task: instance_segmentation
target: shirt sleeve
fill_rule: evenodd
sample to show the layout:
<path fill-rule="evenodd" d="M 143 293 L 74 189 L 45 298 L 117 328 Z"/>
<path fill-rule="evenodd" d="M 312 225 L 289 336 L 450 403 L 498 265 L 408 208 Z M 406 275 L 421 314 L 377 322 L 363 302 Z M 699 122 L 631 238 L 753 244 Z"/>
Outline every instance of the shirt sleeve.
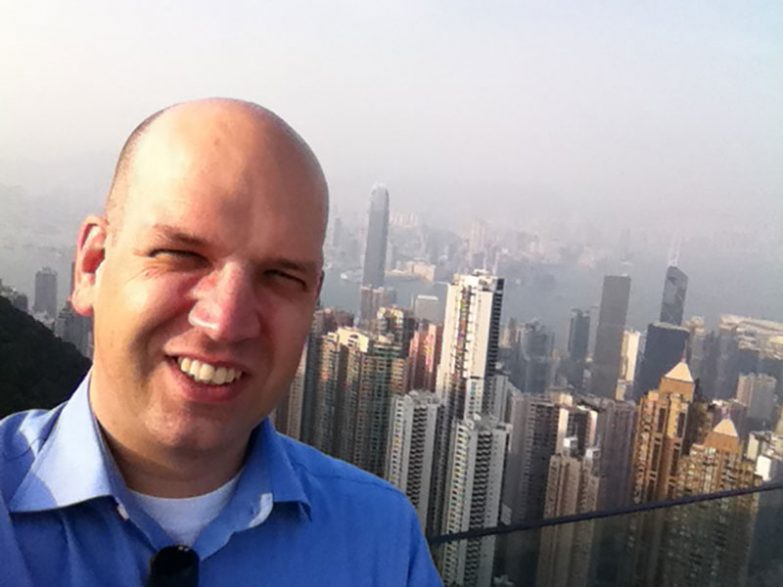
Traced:
<path fill-rule="evenodd" d="M 437 571 L 433 562 L 429 547 L 427 543 L 414 510 L 411 507 L 410 514 L 410 555 L 407 586 L 412 587 L 417 587 L 421 586 L 425 587 L 436 586 L 442 587 L 443 583 Z"/>

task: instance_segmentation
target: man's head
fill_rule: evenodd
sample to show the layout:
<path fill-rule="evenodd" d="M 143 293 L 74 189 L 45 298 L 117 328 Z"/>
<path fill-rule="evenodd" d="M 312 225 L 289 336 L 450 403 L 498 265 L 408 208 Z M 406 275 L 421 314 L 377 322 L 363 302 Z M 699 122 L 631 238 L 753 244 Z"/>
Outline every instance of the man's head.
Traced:
<path fill-rule="evenodd" d="M 86 219 L 79 234 L 73 304 L 78 312 L 94 316 L 94 362 L 91 383 L 91 405 L 110 440 L 129 451 L 155 456 L 155 450 L 205 452 L 243 447 L 252 428 L 271 411 L 286 390 L 296 368 L 321 284 L 322 247 L 327 217 L 327 186 L 318 162 L 303 140 L 277 116 L 259 106 L 234 100 L 214 99 L 176 105 L 150 117 L 135 130 L 123 149 L 107 203 L 107 216 Z"/>

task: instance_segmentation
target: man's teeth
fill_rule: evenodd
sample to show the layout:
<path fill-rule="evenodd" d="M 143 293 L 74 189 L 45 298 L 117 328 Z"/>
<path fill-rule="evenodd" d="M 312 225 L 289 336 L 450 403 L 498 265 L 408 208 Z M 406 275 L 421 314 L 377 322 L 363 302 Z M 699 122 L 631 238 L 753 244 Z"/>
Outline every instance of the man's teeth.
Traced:
<path fill-rule="evenodd" d="M 193 359 L 179 357 L 178 362 L 180 370 L 198 382 L 213 385 L 229 384 L 236 380 L 242 375 L 242 371 L 232 368 L 228 368 L 223 366 L 217 367 L 208 363 Z"/>

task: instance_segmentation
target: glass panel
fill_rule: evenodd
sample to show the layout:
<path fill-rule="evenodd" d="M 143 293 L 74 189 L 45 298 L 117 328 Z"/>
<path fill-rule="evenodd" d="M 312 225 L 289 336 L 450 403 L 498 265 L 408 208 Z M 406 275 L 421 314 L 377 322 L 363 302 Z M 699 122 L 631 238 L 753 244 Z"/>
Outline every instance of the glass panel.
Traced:
<path fill-rule="evenodd" d="M 533 585 L 537 587 L 622 586 L 630 585 L 655 587 L 676 585 L 755 586 L 783 585 L 783 490 L 774 490 L 594 519 L 434 545 L 432 551 L 446 585 L 522 587 Z"/>

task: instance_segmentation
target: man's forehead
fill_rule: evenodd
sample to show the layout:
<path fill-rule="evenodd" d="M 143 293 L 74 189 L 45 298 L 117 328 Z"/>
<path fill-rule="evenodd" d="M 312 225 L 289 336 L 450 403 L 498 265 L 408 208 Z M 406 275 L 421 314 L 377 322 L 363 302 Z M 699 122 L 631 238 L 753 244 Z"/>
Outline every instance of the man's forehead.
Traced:
<path fill-rule="evenodd" d="M 316 233 L 322 232 L 326 223 L 328 193 L 325 179 L 315 156 L 303 140 L 284 122 L 272 113 L 258 106 L 240 101 L 217 99 L 177 105 L 164 111 L 150 123 L 136 145 L 126 182 L 125 214 L 137 217 L 177 214 L 191 215 L 191 206 L 203 205 L 213 213 L 239 220 L 250 208 L 267 207 L 278 215 L 303 215 L 302 222 L 310 224 Z"/>

